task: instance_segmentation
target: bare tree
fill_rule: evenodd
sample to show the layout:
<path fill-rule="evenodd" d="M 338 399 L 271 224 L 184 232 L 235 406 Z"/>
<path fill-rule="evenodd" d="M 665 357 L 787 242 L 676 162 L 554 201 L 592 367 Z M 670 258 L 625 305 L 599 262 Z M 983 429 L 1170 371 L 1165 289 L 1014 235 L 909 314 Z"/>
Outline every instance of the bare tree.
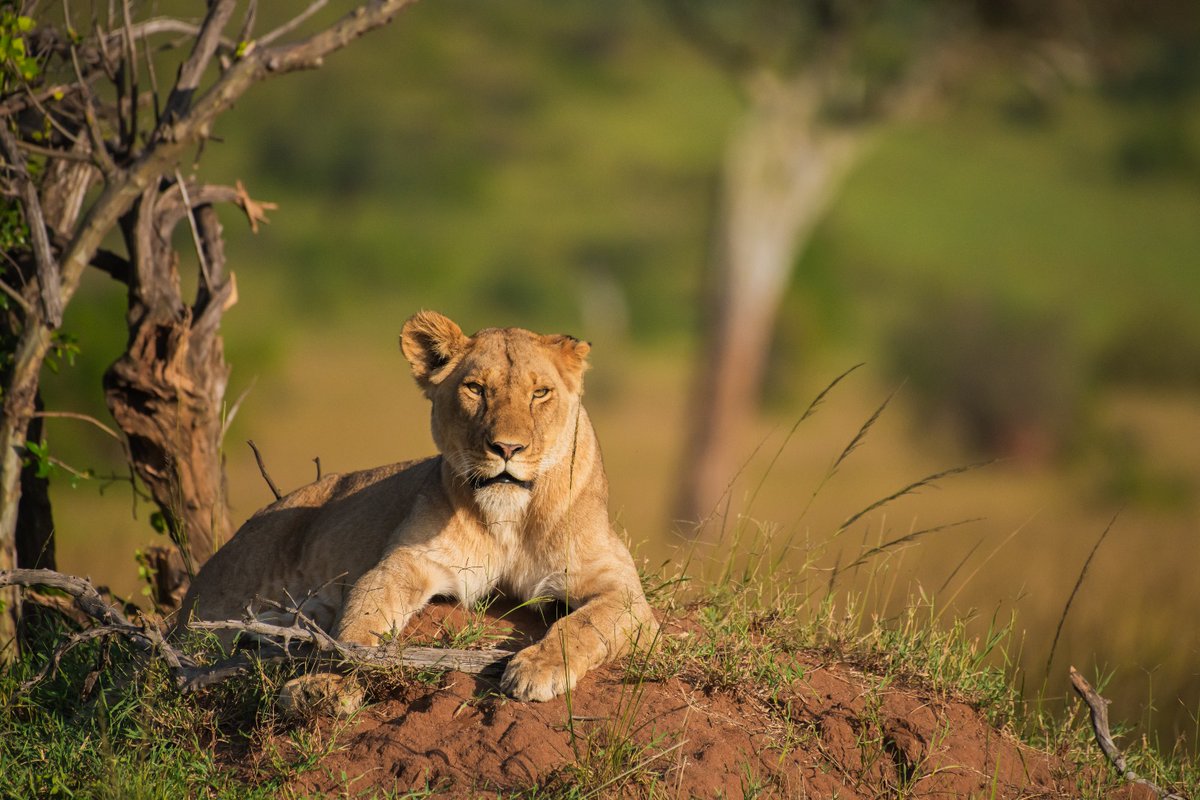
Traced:
<path fill-rule="evenodd" d="M 214 204 L 235 203 L 255 227 L 265 211 L 242 187 L 212 186 L 183 177 L 180 164 L 212 135 L 214 122 L 252 86 L 268 77 L 321 66 L 324 57 L 387 22 L 414 0 L 370 0 L 323 27 L 310 21 L 329 1 L 315 0 L 287 22 L 256 36 L 257 0 L 210 0 L 204 19 L 135 18 L 131 2 L 123 0 L 93 18 L 71 20 L 69 3 L 58 20 L 30 18 L 38 3 L 5 17 L 6 32 L 21 41 L 18 56 L 5 61 L 0 99 L 0 193 L 18 212 L 21 230 L 6 249 L 2 288 L 9 305 L 0 444 L 0 570 L 17 566 L 23 471 L 39 452 L 30 431 L 37 411 L 39 378 L 46 359 L 59 346 L 62 316 L 88 266 L 100 269 L 128 286 L 127 321 L 130 333 L 126 352 L 105 374 L 105 393 L 132 465 L 164 515 L 181 557 L 193 567 L 204 561 L 231 530 L 219 453 L 228 370 L 218 329 L 223 312 L 237 300 L 233 273 L 228 270 Z M 182 297 L 178 256 L 171 244 L 173 230 L 187 221 L 198 254 L 199 281 L 195 297 Z M 13 638 L 20 600 L 11 589 L 3 589 L 0 642 Z M 163 50 L 182 53 L 173 81 L 159 86 Z M 109 252 L 101 246 L 110 233 L 120 232 L 124 253 Z"/>
<path fill-rule="evenodd" d="M 727 147 L 721 167 L 715 231 L 712 235 L 705 292 L 702 346 L 676 507 L 676 520 L 701 524 L 719 509 L 745 443 L 747 427 L 756 409 L 775 323 L 795 262 L 870 135 L 882 121 L 917 102 L 928 85 L 929 63 L 943 57 L 941 51 L 925 46 L 927 21 L 895 13 L 899 4 L 864 0 L 857 2 L 780 2 L 769 0 L 732 5 L 691 0 L 663 0 L 678 30 L 716 65 L 728 72 L 741 91 L 745 110 Z"/>
<path fill-rule="evenodd" d="M 1200 22 L 1196 4 L 1176 0 L 1132 5 L 1111 0 L 1096 3 L 975 0 L 965 4 L 932 0 L 754 0 L 732 4 L 711 0 L 660 0 L 679 32 L 735 81 L 743 96 L 744 112 L 725 151 L 705 289 L 704 336 L 676 506 L 676 519 L 701 524 L 719 510 L 741 454 L 748 452 L 747 425 L 754 415 L 778 312 L 792 272 L 817 224 L 874 133 L 887 123 L 921 109 L 951 76 L 990 60 L 1026 73 L 1049 103 L 1055 86 L 1084 81 L 1111 81 L 1136 68 L 1138 58 L 1131 55 L 1149 39 L 1161 42 L 1167 57 L 1193 51 Z"/>

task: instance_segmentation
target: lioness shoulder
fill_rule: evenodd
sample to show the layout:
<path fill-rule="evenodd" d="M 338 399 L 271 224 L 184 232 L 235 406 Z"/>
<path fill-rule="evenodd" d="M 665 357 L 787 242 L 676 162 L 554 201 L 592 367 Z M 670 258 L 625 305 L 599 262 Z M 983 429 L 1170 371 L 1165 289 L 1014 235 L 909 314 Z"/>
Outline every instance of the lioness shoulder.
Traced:
<path fill-rule="evenodd" d="M 544 639 L 513 656 L 502 678 L 502 687 L 520 700 L 547 700 L 569 689 L 586 670 L 652 639 L 656 624 L 628 549 L 611 528 L 607 507 L 607 482 L 596 437 L 581 398 L 589 345 L 566 335 L 540 335 L 520 328 L 486 329 L 468 337 L 447 317 L 425 310 L 404 323 L 400 346 L 431 405 L 431 428 L 439 454 L 428 459 L 327 478 L 291 494 L 253 516 L 199 572 L 183 602 L 182 619 L 229 619 L 250 611 L 268 620 L 295 606 L 342 641 L 370 645 L 403 628 L 410 617 L 436 595 L 454 596 L 468 603 L 496 590 L 523 600 L 554 599 L 568 601 L 571 612 L 555 622 Z"/>

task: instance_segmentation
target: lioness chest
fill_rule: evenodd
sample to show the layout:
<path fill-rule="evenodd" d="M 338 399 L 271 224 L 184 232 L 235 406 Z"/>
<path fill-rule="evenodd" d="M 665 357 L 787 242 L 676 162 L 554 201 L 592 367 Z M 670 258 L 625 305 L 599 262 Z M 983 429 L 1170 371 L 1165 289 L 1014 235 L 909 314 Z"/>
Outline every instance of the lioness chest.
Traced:
<path fill-rule="evenodd" d="M 472 604 L 497 590 L 507 596 L 522 600 L 566 599 L 566 558 L 549 543 L 531 535 L 519 521 L 486 522 L 475 519 L 449 520 L 440 534 L 428 545 L 405 548 L 411 556 L 426 561 L 433 594 L 455 597 L 465 604 Z"/>

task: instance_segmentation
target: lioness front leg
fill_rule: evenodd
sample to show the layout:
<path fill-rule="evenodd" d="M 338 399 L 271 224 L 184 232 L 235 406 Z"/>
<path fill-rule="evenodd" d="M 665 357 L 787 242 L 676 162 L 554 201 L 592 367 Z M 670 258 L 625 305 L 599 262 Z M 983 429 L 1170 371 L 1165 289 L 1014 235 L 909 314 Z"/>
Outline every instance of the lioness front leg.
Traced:
<path fill-rule="evenodd" d="M 511 659 L 501 679 L 501 689 L 520 701 L 546 701 L 574 687 L 578 679 L 589 669 L 628 652 L 634 647 L 644 649 L 650 646 L 657 632 L 657 624 L 649 606 L 640 592 L 618 589 L 595 596 L 553 624 L 541 641 L 522 650 Z"/>
<path fill-rule="evenodd" d="M 398 550 L 388 555 L 379 565 L 362 575 L 348 591 L 335 636 L 342 641 L 355 644 L 374 646 L 379 644 L 381 636 L 391 633 L 399 633 L 412 615 L 424 607 L 433 596 L 443 589 L 442 571 L 438 566 L 410 551 Z"/>

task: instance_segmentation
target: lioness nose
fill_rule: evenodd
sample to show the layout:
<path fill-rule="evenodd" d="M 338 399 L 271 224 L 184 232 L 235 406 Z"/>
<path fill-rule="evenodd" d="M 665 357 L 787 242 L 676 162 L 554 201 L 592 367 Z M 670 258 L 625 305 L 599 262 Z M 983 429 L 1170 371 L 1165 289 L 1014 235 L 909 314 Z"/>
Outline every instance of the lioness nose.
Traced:
<path fill-rule="evenodd" d="M 526 445 L 495 441 L 491 441 L 488 446 L 492 451 L 503 457 L 507 462 L 517 453 L 525 449 Z"/>

